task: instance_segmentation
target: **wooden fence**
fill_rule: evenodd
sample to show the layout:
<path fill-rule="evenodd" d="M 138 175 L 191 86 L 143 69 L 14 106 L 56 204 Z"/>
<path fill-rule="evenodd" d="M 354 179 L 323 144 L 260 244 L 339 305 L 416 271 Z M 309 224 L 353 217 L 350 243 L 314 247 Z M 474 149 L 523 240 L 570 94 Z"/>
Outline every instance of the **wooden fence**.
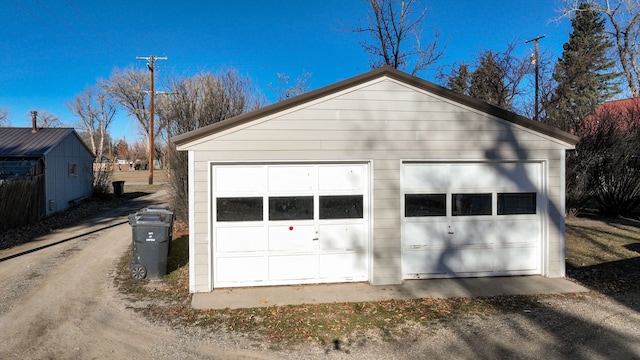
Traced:
<path fill-rule="evenodd" d="M 1 180 L 0 185 L 0 231 L 17 227 L 36 223 L 46 216 L 46 207 L 44 174 L 35 176 L 8 180 Z"/>

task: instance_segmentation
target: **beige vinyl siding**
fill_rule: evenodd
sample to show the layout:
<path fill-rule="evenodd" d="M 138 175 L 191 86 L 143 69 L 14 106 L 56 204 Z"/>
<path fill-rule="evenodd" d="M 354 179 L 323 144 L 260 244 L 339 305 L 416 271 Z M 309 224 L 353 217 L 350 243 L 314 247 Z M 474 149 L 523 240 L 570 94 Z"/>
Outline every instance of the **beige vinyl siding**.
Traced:
<path fill-rule="evenodd" d="M 307 162 L 320 161 L 370 161 L 372 172 L 372 224 L 372 283 L 381 285 L 401 283 L 400 167 L 403 160 L 483 161 L 488 160 L 548 160 L 548 178 L 549 212 L 552 217 L 563 217 L 555 209 L 560 209 L 560 169 L 562 152 L 570 146 L 559 140 L 425 92 L 388 78 L 381 78 L 300 106 L 200 139 L 184 148 L 194 151 L 195 177 L 195 202 L 196 216 L 194 233 L 196 237 L 196 291 L 202 291 L 209 280 L 210 258 L 205 258 L 210 245 L 210 197 L 209 168 L 211 162 L 222 161 L 280 162 L 293 161 Z M 561 254 L 564 245 L 563 235 L 556 225 L 560 219 L 548 223 L 548 276 L 564 276 Z"/>
<path fill-rule="evenodd" d="M 194 253 L 194 278 L 193 290 L 196 292 L 204 292 L 212 290 L 209 281 L 211 268 L 210 263 L 210 242 L 209 225 L 210 217 L 209 208 L 210 185 L 209 180 L 208 165 L 206 161 L 199 161 L 197 160 L 201 154 L 195 151 L 194 156 L 195 158 L 193 171 L 195 176 L 193 181 L 194 203 L 189 206 L 194 206 L 194 219 L 190 220 L 195 228 Z"/>

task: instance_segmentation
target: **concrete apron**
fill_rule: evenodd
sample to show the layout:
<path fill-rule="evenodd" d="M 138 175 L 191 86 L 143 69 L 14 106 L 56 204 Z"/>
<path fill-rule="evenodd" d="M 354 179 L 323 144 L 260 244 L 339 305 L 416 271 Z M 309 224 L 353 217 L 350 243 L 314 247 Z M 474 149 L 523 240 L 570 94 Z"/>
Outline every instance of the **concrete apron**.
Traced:
<path fill-rule="evenodd" d="M 587 288 L 561 278 L 547 278 L 540 276 L 517 276 L 513 277 L 501 277 L 413 280 L 407 280 L 401 285 L 372 286 L 366 283 L 349 283 L 279 286 L 216 289 L 208 293 L 195 293 L 192 298 L 192 308 L 197 309 L 205 309 L 246 308 L 291 305 L 349 302 L 363 302 L 395 299 L 399 300 L 414 299 L 426 297 L 442 298 L 455 297 L 482 297 L 504 295 L 526 295 L 589 292 Z"/>

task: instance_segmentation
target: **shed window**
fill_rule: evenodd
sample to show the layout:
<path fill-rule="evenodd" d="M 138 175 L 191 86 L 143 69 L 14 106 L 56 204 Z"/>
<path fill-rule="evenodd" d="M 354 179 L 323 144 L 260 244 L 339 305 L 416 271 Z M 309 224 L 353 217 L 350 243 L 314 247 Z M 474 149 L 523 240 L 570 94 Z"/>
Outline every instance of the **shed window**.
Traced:
<path fill-rule="evenodd" d="M 536 193 L 498 193 L 497 198 L 498 215 L 506 215 L 529 214 L 536 214 Z"/>
<path fill-rule="evenodd" d="M 405 194 L 405 217 L 418 217 L 441 216 L 446 216 L 446 194 Z"/>
<path fill-rule="evenodd" d="M 309 220 L 314 218 L 314 214 L 313 210 L 314 206 L 313 196 L 294 196 L 290 197 L 269 197 L 269 220 Z"/>
<path fill-rule="evenodd" d="M 77 175 L 77 163 L 69 163 L 68 172 L 68 176 L 71 177 L 76 177 Z"/>
<path fill-rule="evenodd" d="M 319 219 L 338 219 L 361 218 L 363 217 L 363 195 L 349 195 L 347 196 L 320 196 L 319 201 Z"/>
<path fill-rule="evenodd" d="M 236 198 L 216 198 L 216 211 L 217 221 L 224 221 L 228 222 L 233 221 L 263 221 L 263 197 L 238 197 Z"/>
<path fill-rule="evenodd" d="M 475 194 L 452 194 L 452 216 L 463 216 L 486 215 L 492 215 L 492 193 L 483 193 Z"/>

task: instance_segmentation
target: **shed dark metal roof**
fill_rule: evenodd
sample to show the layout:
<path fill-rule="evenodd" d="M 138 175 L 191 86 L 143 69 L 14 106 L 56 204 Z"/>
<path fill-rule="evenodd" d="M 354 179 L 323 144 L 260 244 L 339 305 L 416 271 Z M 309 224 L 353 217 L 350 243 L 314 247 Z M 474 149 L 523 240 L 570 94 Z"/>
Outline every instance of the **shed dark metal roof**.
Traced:
<path fill-rule="evenodd" d="M 74 132 L 74 128 L 40 128 L 34 133 L 31 128 L 0 127 L 0 156 L 41 156 L 45 155 L 65 138 Z"/>

